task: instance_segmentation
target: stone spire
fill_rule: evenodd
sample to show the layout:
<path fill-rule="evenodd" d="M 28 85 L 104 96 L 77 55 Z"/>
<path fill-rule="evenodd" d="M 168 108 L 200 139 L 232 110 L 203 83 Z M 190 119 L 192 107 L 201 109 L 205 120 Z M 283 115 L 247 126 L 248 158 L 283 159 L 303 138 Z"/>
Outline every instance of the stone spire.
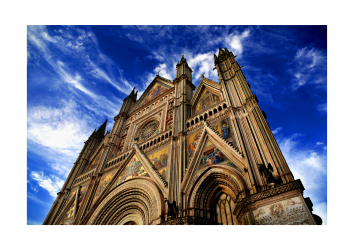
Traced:
<path fill-rule="evenodd" d="M 107 123 L 107 118 L 106 120 L 100 127 L 97 131 L 96 134 L 98 137 L 104 137 L 106 127 Z"/>

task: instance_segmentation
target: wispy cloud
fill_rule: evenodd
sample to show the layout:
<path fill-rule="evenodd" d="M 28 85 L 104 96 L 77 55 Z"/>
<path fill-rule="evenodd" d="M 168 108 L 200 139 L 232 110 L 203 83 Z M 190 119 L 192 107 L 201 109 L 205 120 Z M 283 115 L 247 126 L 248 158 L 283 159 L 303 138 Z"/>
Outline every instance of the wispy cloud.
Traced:
<path fill-rule="evenodd" d="M 283 128 L 282 127 L 278 127 L 274 130 L 272 130 L 272 132 L 274 135 L 280 132 Z"/>
<path fill-rule="evenodd" d="M 78 111 L 76 103 L 72 102 L 64 102 L 60 108 L 54 108 L 43 106 L 29 106 L 28 111 L 28 127 L 27 131 L 29 140 L 45 147 L 60 151 L 62 150 L 66 150 L 70 151 L 74 149 L 76 150 L 82 146 L 83 142 L 87 139 L 90 134 L 89 127 L 85 118 L 90 118 L 85 115 L 83 115 Z"/>
<path fill-rule="evenodd" d="M 135 31 L 131 26 L 124 26 L 122 27 L 130 31 L 123 34 L 111 33 L 111 35 L 124 36 L 132 41 L 137 43 L 144 47 L 150 54 L 147 58 L 152 58 L 160 62 L 159 66 L 155 68 L 156 72 L 161 69 L 160 75 L 172 80 L 175 78 L 175 68 L 176 64 L 180 59 L 183 53 L 189 65 L 193 70 L 193 81 L 196 86 L 202 72 L 206 77 L 218 82 L 216 71 L 213 71 L 214 65 L 214 54 L 218 54 L 218 47 L 227 47 L 240 56 L 243 51 L 244 44 L 251 35 L 250 30 L 239 31 L 225 27 L 222 29 L 216 26 L 182 26 L 183 31 L 186 36 L 193 35 L 195 40 L 194 43 L 196 46 L 192 49 L 180 46 L 179 44 L 184 44 L 184 39 L 180 36 L 173 36 L 174 33 L 182 32 L 175 26 L 137 26 Z M 171 41 L 174 46 L 168 46 L 162 42 L 167 40 Z M 212 31 L 217 33 L 212 36 Z"/>
<path fill-rule="evenodd" d="M 327 83 L 326 74 L 326 61 L 327 61 L 325 53 L 313 47 L 305 47 L 298 50 L 291 65 L 290 66 L 290 70 L 293 75 L 292 85 L 293 91 L 304 85 L 309 84 L 322 84 L 322 85 Z"/>
<path fill-rule="evenodd" d="M 30 185 L 31 190 L 35 192 L 36 193 L 39 191 L 38 186 L 39 185 L 31 185 L 33 184 L 29 181 L 31 180 L 27 180 L 27 183 L 31 184 Z"/>
<path fill-rule="evenodd" d="M 327 112 L 327 103 L 322 104 L 317 105 L 317 107 L 316 107 L 319 112 L 323 114 L 326 114 Z"/>
<path fill-rule="evenodd" d="M 30 174 L 31 179 L 37 181 L 38 185 L 49 192 L 50 195 L 55 198 L 60 190 L 64 182 L 63 180 L 54 175 L 46 176 L 42 171 L 36 172 L 38 171 L 32 171 Z"/>
<path fill-rule="evenodd" d="M 50 35 L 45 26 L 28 26 L 28 39 L 29 45 L 28 50 L 30 55 L 39 53 L 42 58 L 50 65 L 53 72 L 57 74 L 62 81 L 77 90 L 93 99 L 98 105 L 104 107 L 102 104 L 113 104 L 103 95 L 97 94 L 97 89 L 90 79 L 90 76 L 103 83 L 109 83 L 125 95 L 130 93 L 132 87 L 124 78 L 121 74 L 118 82 L 112 72 L 121 72 L 119 66 L 113 62 L 110 58 L 101 52 L 96 38 L 94 33 L 86 31 L 82 29 L 69 26 L 56 30 L 56 35 Z M 72 60 L 80 67 L 73 69 L 72 61 L 65 60 L 68 56 Z M 113 106 L 115 105 L 106 105 L 106 109 Z M 91 62 L 93 57 L 96 63 Z M 121 99 L 118 103 L 121 104 Z"/>
<path fill-rule="evenodd" d="M 316 147 L 320 145 L 323 145 L 323 142 L 316 142 Z"/>
<path fill-rule="evenodd" d="M 39 203 L 47 206 L 51 206 L 53 204 L 44 201 L 40 199 L 36 196 L 33 194 L 28 192 L 27 194 L 27 198 L 32 200 L 36 202 L 37 203 Z"/>

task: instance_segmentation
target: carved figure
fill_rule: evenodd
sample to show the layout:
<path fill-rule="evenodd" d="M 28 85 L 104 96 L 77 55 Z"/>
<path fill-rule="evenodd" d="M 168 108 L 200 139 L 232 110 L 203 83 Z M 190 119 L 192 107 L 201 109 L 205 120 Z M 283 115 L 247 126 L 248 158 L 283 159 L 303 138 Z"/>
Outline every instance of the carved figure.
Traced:
<path fill-rule="evenodd" d="M 176 201 L 173 201 L 171 204 L 166 198 L 165 201 L 166 202 L 168 206 L 168 210 L 167 215 L 169 219 L 171 219 L 177 217 L 178 213 L 178 208 L 176 204 Z"/>
<path fill-rule="evenodd" d="M 268 164 L 268 168 L 264 165 L 266 164 L 257 164 L 259 171 L 259 172 L 265 176 L 268 184 L 275 183 L 275 179 L 272 173 L 273 171 L 273 169 L 270 163 Z"/>

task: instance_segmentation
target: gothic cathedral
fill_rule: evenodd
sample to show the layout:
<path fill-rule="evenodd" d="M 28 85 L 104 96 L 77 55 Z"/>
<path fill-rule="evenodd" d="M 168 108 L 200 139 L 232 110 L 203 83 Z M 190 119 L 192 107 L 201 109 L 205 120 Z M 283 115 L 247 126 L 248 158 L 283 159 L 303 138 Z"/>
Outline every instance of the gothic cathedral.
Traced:
<path fill-rule="evenodd" d="M 176 78 L 172 81 L 157 75 L 139 99 L 134 89 L 124 100 L 111 131 L 105 132 L 107 120 L 98 130 L 93 132 L 86 142 L 63 186 L 52 206 L 43 224 L 48 225 L 221 225 L 268 225 L 272 224 L 285 225 L 322 224 L 321 218 L 312 213 L 312 200 L 303 197 L 304 188 L 300 180 L 295 180 L 267 123 L 265 114 L 259 107 L 257 98 L 252 92 L 233 53 L 225 49 L 219 49 L 218 56 L 214 55 L 215 68 L 218 74 L 219 82 L 214 82 L 202 76 L 197 89 L 192 82 L 192 71 L 183 55 L 176 67 Z"/>

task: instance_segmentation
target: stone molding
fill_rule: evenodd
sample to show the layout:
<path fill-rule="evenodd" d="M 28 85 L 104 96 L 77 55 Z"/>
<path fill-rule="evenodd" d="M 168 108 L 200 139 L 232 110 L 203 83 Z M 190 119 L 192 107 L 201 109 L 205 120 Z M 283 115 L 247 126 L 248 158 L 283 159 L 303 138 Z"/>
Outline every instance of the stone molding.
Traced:
<path fill-rule="evenodd" d="M 292 182 L 287 183 L 276 186 L 274 188 L 262 191 L 254 194 L 249 197 L 243 199 L 237 204 L 233 213 L 236 217 L 238 217 L 244 208 L 256 202 L 270 197 L 290 191 L 297 189 L 301 190 L 302 193 L 304 189 L 304 188 L 300 180 L 299 179 Z"/>

